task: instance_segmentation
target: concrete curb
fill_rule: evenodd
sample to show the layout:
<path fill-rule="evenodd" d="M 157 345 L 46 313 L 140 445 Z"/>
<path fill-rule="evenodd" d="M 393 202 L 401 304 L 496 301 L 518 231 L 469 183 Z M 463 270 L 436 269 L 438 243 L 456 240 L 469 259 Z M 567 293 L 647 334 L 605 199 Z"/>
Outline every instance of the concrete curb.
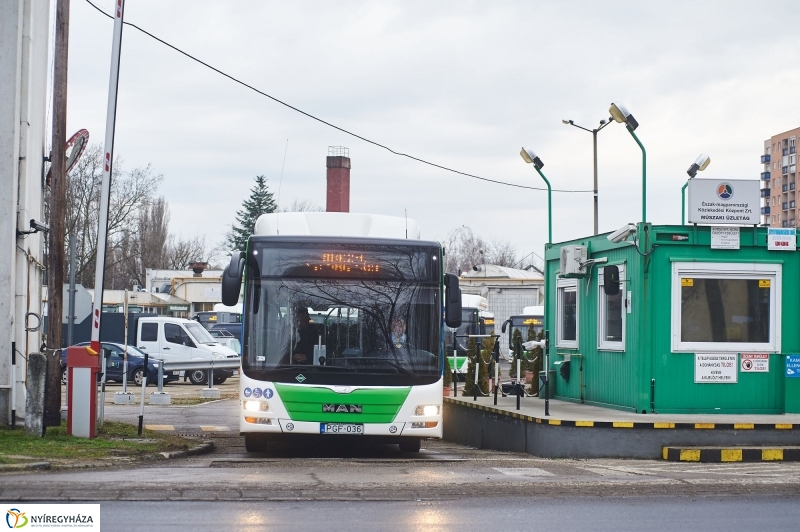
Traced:
<path fill-rule="evenodd" d="M 603 428 L 672 429 L 723 430 L 800 430 L 800 424 L 764 424 L 742 423 L 687 423 L 659 422 L 647 423 L 624 421 L 561 420 L 557 419 L 528 416 L 505 410 L 467 402 L 445 397 L 443 402 L 479 410 L 516 419 L 544 425 L 570 427 Z"/>
<path fill-rule="evenodd" d="M 51 462 L 31 462 L 33 463 L 11 464 L 4 464 L 0 465 L 0 472 L 11 471 L 34 470 L 47 470 L 51 469 Z"/>
<path fill-rule="evenodd" d="M 675 447 L 663 447 L 662 456 L 664 460 L 675 462 L 691 462 L 712 463 L 735 462 L 768 462 L 772 461 L 793 462 L 800 461 L 800 447 L 691 447 L 687 448 Z"/>
<path fill-rule="evenodd" d="M 206 454 L 213 452 L 215 448 L 213 441 L 205 441 L 198 445 L 187 450 L 168 452 L 161 452 L 160 455 L 167 459 L 174 459 Z"/>
<path fill-rule="evenodd" d="M 546 458 L 586 458 L 663 459 L 663 447 L 673 447 L 681 449 L 700 448 L 783 448 L 800 445 L 800 424 L 741 424 L 685 423 L 618 421 L 582 421 L 539 418 L 477 404 L 445 399 L 443 413 L 443 436 L 445 440 L 481 449 L 525 453 Z"/>

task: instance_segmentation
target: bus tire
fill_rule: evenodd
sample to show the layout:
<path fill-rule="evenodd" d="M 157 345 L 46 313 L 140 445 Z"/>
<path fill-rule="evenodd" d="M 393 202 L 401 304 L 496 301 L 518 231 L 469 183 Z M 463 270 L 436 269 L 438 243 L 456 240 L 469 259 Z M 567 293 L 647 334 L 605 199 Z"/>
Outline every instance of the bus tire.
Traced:
<path fill-rule="evenodd" d="M 421 440 L 416 438 L 402 441 L 399 444 L 400 451 L 406 453 L 419 453 L 421 446 Z"/>
<path fill-rule="evenodd" d="M 267 436 L 263 434 L 245 433 L 245 448 L 248 453 L 257 452 L 263 452 L 267 450 L 268 441 Z"/>

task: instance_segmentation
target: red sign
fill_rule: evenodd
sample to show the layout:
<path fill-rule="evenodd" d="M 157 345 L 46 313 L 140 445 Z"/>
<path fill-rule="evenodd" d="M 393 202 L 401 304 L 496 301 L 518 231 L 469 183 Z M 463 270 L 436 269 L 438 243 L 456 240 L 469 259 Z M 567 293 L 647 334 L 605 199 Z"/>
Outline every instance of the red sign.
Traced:
<path fill-rule="evenodd" d="M 769 372 L 769 354 L 762 354 L 742 353 L 740 359 L 740 368 L 742 372 Z"/>

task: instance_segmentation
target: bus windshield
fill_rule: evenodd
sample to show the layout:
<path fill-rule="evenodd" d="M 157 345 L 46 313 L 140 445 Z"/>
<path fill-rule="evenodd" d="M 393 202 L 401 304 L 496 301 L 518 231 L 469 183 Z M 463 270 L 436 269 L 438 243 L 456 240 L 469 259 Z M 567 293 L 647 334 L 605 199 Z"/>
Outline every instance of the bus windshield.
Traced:
<path fill-rule="evenodd" d="M 434 253 L 391 253 L 387 249 L 375 254 L 361 248 L 356 252 L 334 249 L 329 245 L 324 249 L 306 246 L 299 254 L 297 249 L 273 247 L 261 253 L 261 260 L 249 262 L 245 297 L 244 330 L 242 369 L 249 377 L 263 380 L 311 384 L 362 385 L 416 385 L 436 382 L 441 376 L 441 316 L 440 283 L 432 281 L 438 269 L 428 264 Z"/>
<path fill-rule="evenodd" d="M 514 338 L 517 336 L 524 342 L 541 339 L 544 326 L 543 316 L 511 316 L 510 321 L 511 327 L 509 333 L 509 348 L 513 350 L 514 346 Z"/>

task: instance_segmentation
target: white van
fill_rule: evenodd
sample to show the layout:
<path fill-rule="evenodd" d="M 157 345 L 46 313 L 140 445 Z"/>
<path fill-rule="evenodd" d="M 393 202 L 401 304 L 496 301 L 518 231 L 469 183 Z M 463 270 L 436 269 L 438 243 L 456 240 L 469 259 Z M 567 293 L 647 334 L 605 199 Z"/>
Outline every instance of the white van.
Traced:
<path fill-rule="evenodd" d="M 187 319 L 167 317 L 143 317 L 138 320 L 136 346 L 154 358 L 168 362 L 182 362 L 217 359 L 238 359 L 239 355 L 234 351 L 220 343 L 214 338 L 196 321 Z M 207 384 L 207 370 L 192 370 L 188 375 L 190 381 L 194 384 Z M 233 375 L 235 370 L 227 369 L 214 369 L 214 384 L 220 384 Z"/>

